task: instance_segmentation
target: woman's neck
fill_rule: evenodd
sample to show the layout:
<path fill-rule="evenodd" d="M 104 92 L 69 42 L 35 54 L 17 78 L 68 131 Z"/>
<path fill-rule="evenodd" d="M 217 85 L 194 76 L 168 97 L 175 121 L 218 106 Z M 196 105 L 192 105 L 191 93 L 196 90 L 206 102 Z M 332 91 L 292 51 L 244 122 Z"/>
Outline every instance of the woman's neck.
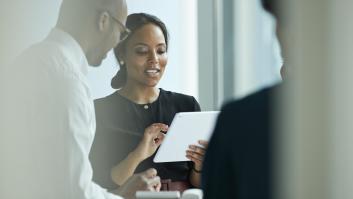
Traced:
<path fill-rule="evenodd" d="M 154 102 L 158 98 L 160 90 L 158 88 L 154 87 L 139 86 L 135 85 L 127 84 L 125 86 L 121 88 L 118 92 L 123 96 L 134 102 L 138 104 L 146 104 Z"/>

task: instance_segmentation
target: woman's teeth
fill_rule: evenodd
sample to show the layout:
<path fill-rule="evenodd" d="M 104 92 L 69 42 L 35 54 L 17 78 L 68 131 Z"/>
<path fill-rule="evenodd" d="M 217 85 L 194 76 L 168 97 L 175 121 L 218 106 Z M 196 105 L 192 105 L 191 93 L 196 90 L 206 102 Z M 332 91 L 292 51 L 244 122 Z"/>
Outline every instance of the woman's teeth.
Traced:
<path fill-rule="evenodd" d="M 158 74 L 160 70 L 156 69 L 150 69 L 146 70 L 146 73 L 149 75 L 157 75 Z"/>
<path fill-rule="evenodd" d="M 157 69 L 150 69 L 145 71 L 148 73 L 158 73 L 160 71 Z"/>

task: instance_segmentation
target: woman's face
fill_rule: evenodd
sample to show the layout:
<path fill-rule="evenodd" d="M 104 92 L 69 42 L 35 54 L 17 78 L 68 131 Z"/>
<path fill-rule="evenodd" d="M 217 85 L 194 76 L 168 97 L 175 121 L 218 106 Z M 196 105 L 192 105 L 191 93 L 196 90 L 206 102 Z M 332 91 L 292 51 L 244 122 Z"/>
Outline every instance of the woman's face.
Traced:
<path fill-rule="evenodd" d="M 161 29 L 157 26 L 153 24 L 146 24 L 137 30 L 129 39 L 126 44 L 126 50 L 122 58 L 122 60 L 126 63 L 127 73 L 127 82 L 139 84 L 144 86 L 153 87 L 157 85 L 161 78 L 164 72 L 167 62 L 167 48 L 164 35 Z"/>

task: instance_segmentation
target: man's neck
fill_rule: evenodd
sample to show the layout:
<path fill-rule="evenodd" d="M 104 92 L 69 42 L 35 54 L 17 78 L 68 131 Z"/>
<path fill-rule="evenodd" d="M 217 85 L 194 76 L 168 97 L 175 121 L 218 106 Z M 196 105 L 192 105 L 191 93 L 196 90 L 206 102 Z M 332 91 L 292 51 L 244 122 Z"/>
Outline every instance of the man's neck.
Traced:
<path fill-rule="evenodd" d="M 55 27 L 65 32 L 71 36 L 79 45 L 83 51 L 86 56 L 89 48 L 86 41 L 87 39 L 85 38 L 87 34 L 81 33 L 83 32 L 76 29 L 78 28 L 72 28 L 71 26 L 63 24 L 59 22 L 58 23 Z"/>

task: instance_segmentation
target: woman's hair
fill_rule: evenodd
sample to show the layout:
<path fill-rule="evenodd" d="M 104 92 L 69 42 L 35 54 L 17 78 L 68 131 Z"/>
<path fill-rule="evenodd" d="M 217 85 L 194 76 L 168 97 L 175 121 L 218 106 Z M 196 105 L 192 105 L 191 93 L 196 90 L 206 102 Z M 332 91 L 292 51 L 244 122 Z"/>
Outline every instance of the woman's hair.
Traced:
<path fill-rule="evenodd" d="M 126 44 L 134 33 L 139 29 L 144 26 L 148 24 L 152 24 L 158 26 L 162 31 L 164 36 L 167 49 L 168 49 L 168 41 L 169 37 L 167 29 L 165 25 L 160 19 L 155 16 L 149 14 L 143 13 L 133 13 L 135 14 L 130 14 L 127 18 L 126 22 L 126 26 L 131 32 L 127 38 L 119 43 L 114 49 L 114 54 L 117 59 L 120 66 L 120 68 L 116 75 L 112 78 L 111 82 L 111 86 L 115 89 L 118 89 L 124 86 L 126 82 L 127 78 L 127 71 L 125 63 L 123 64 L 122 65 L 121 55 L 126 53 Z"/>

